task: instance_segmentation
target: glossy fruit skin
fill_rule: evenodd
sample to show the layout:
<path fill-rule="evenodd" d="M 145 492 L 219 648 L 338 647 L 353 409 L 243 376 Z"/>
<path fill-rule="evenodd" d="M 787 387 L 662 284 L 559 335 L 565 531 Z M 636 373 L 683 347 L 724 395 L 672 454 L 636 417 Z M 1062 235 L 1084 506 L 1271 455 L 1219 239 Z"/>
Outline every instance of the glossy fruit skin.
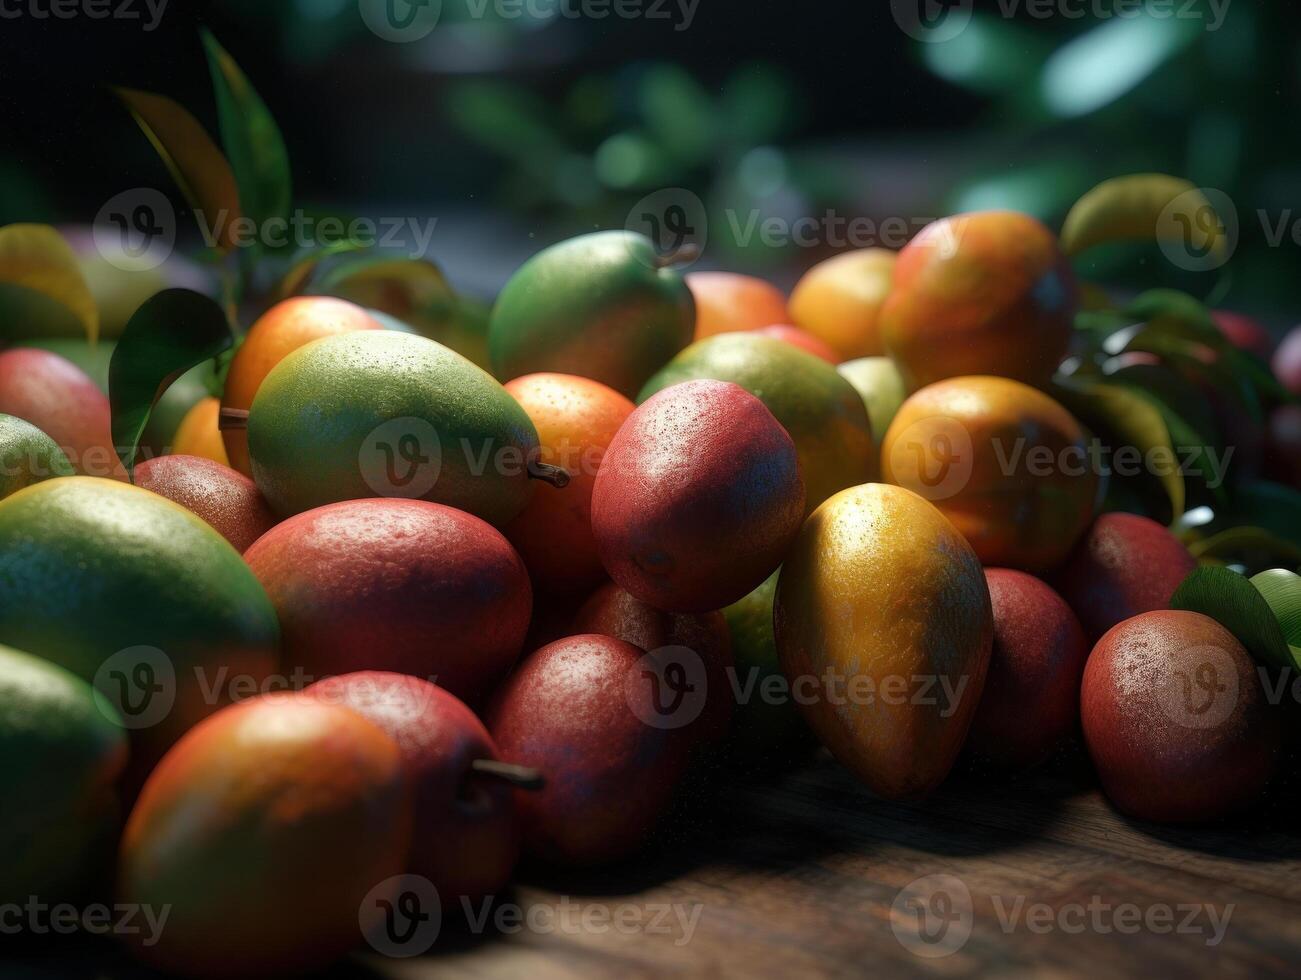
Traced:
<path fill-rule="evenodd" d="M 768 764 L 792 761 L 809 751 L 816 743 L 797 708 L 781 672 L 774 631 L 773 612 L 780 569 L 748 595 L 723 609 L 722 614 L 730 634 L 737 688 L 740 692 L 732 726 L 734 742 L 742 760 Z"/>
<path fill-rule="evenodd" d="M 1044 582 L 1016 569 L 985 569 L 993 609 L 994 635 L 992 655 L 984 689 L 966 744 L 966 751 L 979 761 L 1002 769 L 1025 770 L 1045 762 L 1075 734 L 1078 728 L 1080 685 L 1090 646 L 1079 621 L 1064 600 Z"/>
<path fill-rule="evenodd" d="M 1268 330 L 1254 318 L 1238 312 L 1223 310 L 1215 310 L 1211 314 L 1217 326 L 1227 339 L 1236 347 L 1268 360 L 1274 351 L 1274 341 Z"/>
<path fill-rule="evenodd" d="M 53 353 L 29 348 L 17 348 L 0 352 L 0 413 L 14 416 L 35 425 L 58 445 L 78 473 L 123 480 L 127 477 L 113 449 L 108 398 L 89 377 L 72 363 Z"/>
<path fill-rule="evenodd" d="M 834 492 L 872 480 L 877 471 L 877 451 L 866 408 L 855 390 L 832 366 L 781 341 L 750 332 L 726 334 L 691 345 L 651 378 L 639 396 L 639 403 L 670 386 L 687 380 L 710 379 L 737 384 L 761 400 L 795 442 L 806 490 L 806 515 Z"/>
<path fill-rule="evenodd" d="M 881 310 L 891 290 L 894 270 L 898 257 L 897 253 L 883 248 L 869 248 L 844 253 L 826 260 L 809 270 L 796 286 L 790 301 L 792 321 L 798 326 L 823 340 L 839 353 L 838 361 L 884 355 L 885 348 L 880 329 Z"/>
<path fill-rule="evenodd" d="M 602 383 L 571 375 L 535 374 L 510 381 L 503 387 L 518 401 L 538 431 L 543 463 L 564 467 L 572 478 L 564 489 L 539 483 L 526 509 L 505 528 L 505 533 L 528 567 L 535 589 L 553 595 L 584 594 L 606 578 L 591 530 L 591 496 L 600 464 L 611 440 L 636 407 L 627 398 Z"/>
<path fill-rule="evenodd" d="M 695 272 L 685 275 L 685 281 L 695 301 L 696 317 L 694 341 L 722 333 L 760 329 L 771 325 L 787 323 L 790 319 L 785 295 L 775 286 L 757 277 L 725 272 Z"/>
<path fill-rule="evenodd" d="M 676 788 L 685 773 L 693 740 L 685 727 L 658 727 L 642 719 L 657 717 L 653 690 L 640 676 L 643 650 L 614 638 L 590 634 L 566 638 L 539 649 L 526 658 L 495 695 L 487 716 L 488 727 L 504 759 L 541 770 L 547 784 L 540 792 L 516 792 L 527 855 L 544 862 L 564 866 L 596 865 L 622 859 L 647 845 L 674 798 Z"/>
<path fill-rule="evenodd" d="M 786 342 L 833 365 L 838 364 L 841 359 L 839 353 L 817 337 L 800 328 L 784 324 L 775 324 L 770 326 L 760 328 L 752 332 L 762 336 L 766 336 Z"/>
<path fill-rule="evenodd" d="M 524 564 L 502 535 L 483 521 L 449 507 L 420 501 L 376 500 L 346 501 L 309 511 L 278 524 L 249 548 L 244 558 L 268 594 L 282 623 L 285 669 L 299 668 L 309 681 L 365 669 L 389 671 L 431 679 L 464 701 L 475 703 L 508 671 L 520 654 L 531 611 L 531 590 Z"/>
<path fill-rule="evenodd" d="M 580 236 L 549 247 L 525 263 L 508 282 L 493 309 L 488 344 L 494 374 L 503 380 L 543 372 L 575 374 L 598 381 L 632 398 L 648 377 L 691 341 L 695 325 L 695 301 L 679 273 L 671 268 L 658 268 L 654 246 L 647 237 L 623 231 L 607 231 Z"/>
<path fill-rule="evenodd" d="M 170 454 L 204 458 L 229 468 L 230 462 L 223 435 L 218 427 L 221 404 L 218 398 L 210 396 L 202 399 L 187 411 L 177 428 L 169 449 Z M 246 474 L 240 473 L 245 479 L 249 478 Z"/>
<path fill-rule="evenodd" d="M 1188 611 L 1155 611 L 1126 620 L 1109 631 L 1090 653 L 1081 692 L 1081 716 L 1085 741 L 1107 796 L 1119 809 L 1133 817 L 1160 823 L 1209 822 L 1245 809 L 1258 799 L 1273 772 L 1281 746 L 1281 727 L 1277 709 L 1269 704 L 1252 659 L 1238 641 L 1214 619 Z"/>
<path fill-rule="evenodd" d="M 960 752 L 981 695 L 990 658 L 993 633 L 992 610 L 983 572 L 972 548 L 934 506 L 912 492 L 897 487 L 871 484 L 843 491 L 822 505 L 806 522 L 781 571 L 774 609 L 775 636 L 781 665 L 807 723 L 833 755 L 876 794 L 891 799 L 922 797 L 941 784 Z M 840 688 L 826 689 L 829 676 Z"/>
<path fill-rule="evenodd" d="M 36 426 L 24 420 L 10 415 L 0 414 L 0 501 L 29 485 L 53 478 L 73 475 L 74 471 L 67 458 L 56 443 Z"/>
<path fill-rule="evenodd" d="M 358 712 L 298 695 L 283 694 L 256 698 L 228 708 L 194 729 L 170 751 L 147 781 L 126 826 L 119 855 L 119 901 L 172 908 L 165 927 L 152 947 L 130 936 L 134 952 L 156 968 L 195 977 L 274 976 L 303 973 L 326 966 L 358 944 L 367 928 L 382 922 L 382 910 L 364 901 L 373 888 L 404 871 L 412 836 L 412 805 L 407 774 L 398 745 Z"/>
<path fill-rule="evenodd" d="M 614 637 L 649 653 L 667 647 L 681 647 L 691 651 L 701 662 L 707 687 L 704 708 L 689 728 L 704 744 L 717 744 L 727 736 L 735 705 L 729 673 L 733 665 L 730 632 L 722 613 L 717 611 L 693 614 L 667 613 L 648 605 L 611 582 L 594 592 L 576 614 L 569 635 L 596 634 Z"/>
<path fill-rule="evenodd" d="M 413 790 L 415 832 L 407 872 L 427 878 L 437 889 L 445 914 L 454 914 L 463 899 L 474 905 L 506 888 L 519 855 L 520 837 L 511 790 L 505 783 L 475 773 L 470 766 L 477 759 L 498 760 L 500 756 L 486 728 L 469 707 L 442 688 L 414 676 L 365 670 L 312 684 L 305 692 L 308 696 L 358 712 L 389 735 L 400 748 Z"/>
<path fill-rule="evenodd" d="M 426 338 L 389 331 L 359 331 L 317 341 L 288 355 L 267 376 L 251 409 L 248 434 L 255 480 L 276 513 L 286 516 L 337 501 L 362 498 L 415 496 L 464 510 L 502 527 L 525 509 L 533 489 L 526 466 L 538 453 L 537 433 L 524 410 L 492 377 L 456 353 Z M 409 458 L 400 454 L 409 439 L 416 452 Z"/>
<path fill-rule="evenodd" d="M 932 501 L 969 541 L 984 565 L 1042 573 L 1062 563 L 1093 517 L 1098 479 L 1087 455 L 1087 434 L 1070 413 L 1050 397 L 1024 384 L 999 377 L 963 377 L 935 383 L 912 395 L 898 411 L 882 443 L 882 470 L 885 481 L 911 489 Z"/>
<path fill-rule="evenodd" d="M 229 467 L 199 456 L 169 455 L 142 462 L 135 469 L 135 485 L 166 498 L 184 507 L 209 524 L 241 554 L 258 538 L 276 524 L 276 518 L 253 482 Z"/>
<path fill-rule="evenodd" d="M 799 527 L 804 510 L 804 487 L 793 442 L 762 402 L 737 385 L 707 380 L 682 382 L 653 396 L 635 411 L 613 439 L 597 477 L 592 500 L 592 527 L 602 562 L 611 579 L 640 600 L 666 612 L 702 612 L 717 609 L 747 594 L 776 568 Z"/>
<path fill-rule="evenodd" d="M 279 660 L 279 630 L 274 609 L 259 583 L 231 545 L 192 512 L 144 489 L 104 479 L 72 477 L 38 483 L 0 502 L 0 612 L 0 641 L 50 660 L 91 681 L 109 657 L 142 647 L 139 658 L 127 654 L 113 669 L 130 676 L 137 663 L 152 664 L 150 649 L 162 652 L 175 670 L 175 699 L 160 722 L 132 730 L 132 765 L 148 766 L 185 731 L 228 701 L 224 679 L 261 683 L 276 670 Z M 143 701 L 143 709 L 151 711 L 167 702 Z"/>
<path fill-rule="evenodd" d="M 313 341 L 323 338 L 358 331 L 379 331 L 383 327 L 360 307 L 347 301 L 331 297 L 303 296 L 282 301 L 264 313 L 249 330 L 231 362 L 221 403 L 222 407 L 249 410 L 265 378 L 287 355 Z M 221 433 L 230 465 L 246 476 L 254 476 L 248 449 L 248 433 L 239 429 L 228 429 Z"/>
<path fill-rule="evenodd" d="M 888 428 L 907 396 L 902 376 L 893 362 L 887 357 L 866 357 L 842 363 L 836 369 L 858 391 L 868 412 L 873 433 L 879 441 L 883 440 Z"/>
<path fill-rule="evenodd" d="M 0 647 L 0 786 L 4 787 L 4 807 L 0 809 L 0 848 L 7 857 L 0 867 L 0 903 L 23 903 L 33 894 L 46 903 L 80 897 L 110 865 L 102 860 L 110 856 L 120 817 L 116 782 L 125 767 L 128 752 L 125 731 L 110 705 L 96 705 L 93 690 L 84 680 L 47 661 L 6 647 Z"/>
<path fill-rule="evenodd" d="M 1128 513 L 1105 513 L 1096 519 L 1067 561 L 1052 578 L 1052 583 L 1076 613 L 1091 642 L 1095 642 L 1115 625 L 1143 613 L 1167 609 L 1174 591 L 1197 566 L 1196 560 L 1184 545 L 1167 528 L 1148 518 Z"/>
<path fill-rule="evenodd" d="M 1077 305 L 1077 287 L 1071 269 L 1052 232 L 1034 218 L 1020 213 L 991 211 L 959 215 L 930 224 L 901 252 L 894 271 L 893 288 L 881 312 L 880 324 L 886 350 L 899 366 L 911 391 L 953 376 L 996 375 L 1043 387 L 1067 352 Z"/>
<path fill-rule="evenodd" d="M 1272 368 L 1277 379 L 1290 394 L 1301 397 L 1301 326 L 1293 328 L 1278 346 L 1271 361 Z"/>

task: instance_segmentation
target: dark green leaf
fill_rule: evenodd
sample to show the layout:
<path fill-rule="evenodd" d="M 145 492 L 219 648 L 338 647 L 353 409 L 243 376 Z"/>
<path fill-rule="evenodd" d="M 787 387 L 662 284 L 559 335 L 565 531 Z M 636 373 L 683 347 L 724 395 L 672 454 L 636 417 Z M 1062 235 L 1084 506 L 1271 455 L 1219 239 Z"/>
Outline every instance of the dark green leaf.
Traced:
<path fill-rule="evenodd" d="M 1248 579 L 1236 572 L 1223 568 L 1202 567 L 1196 570 L 1179 586 L 1171 600 L 1171 608 L 1199 612 L 1216 620 L 1236 637 L 1260 664 L 1280 667 L 1301 666 L 1294 663 L 1287 642 L 1274 613 L 1264 598 Z"/>
<path fill-rule="evenodd" d="M 1221 563 L 1240 565 L 1248 569 L 1261 568 L 1282 562 L 1286 564 L 1301 562 L 1301 549 L 1264 528 L 1248 525 L 1223 529 L 1201 540 L 1194 540 L 1189 543 L 1190 552 L 1201 561 L 1213 561 Z"/>
<path fill-rule="evenodd" d="M 287 218 L 291 205 L 291 181 L 288 154 L 280 131 L 273 117 L 238 65 L 207 30 L 202 30 L 202 37 L 216 95 L 222 141 L 236 178 L 243 213 L 262 227 L 269 218 Z"/>
<path fill-rule="evenodd" d="M 109 370 L 109 392 L 112 415 L 112 435 L 119 456 L 128 473 L 132 473 L 139 443 L 154 406 L 173 381 L 204 360 L 214 358 L 233 345 L 234 338 L 223 309 L 210 298 L 187 289 L 168 289 L 157 294 L 145 302 L 130 319 L 114 351 Z"/>

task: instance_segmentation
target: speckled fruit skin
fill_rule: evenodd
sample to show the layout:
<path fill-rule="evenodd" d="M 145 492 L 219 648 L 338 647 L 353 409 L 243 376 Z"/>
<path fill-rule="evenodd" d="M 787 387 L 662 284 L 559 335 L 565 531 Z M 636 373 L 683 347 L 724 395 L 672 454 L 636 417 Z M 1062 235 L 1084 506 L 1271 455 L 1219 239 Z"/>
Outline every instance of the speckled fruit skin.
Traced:
<path fill-rule="evenodd" d="M 1052 578 L 1052 583 L 1079 617 L 1091 642 L 1095 642 L 1116 624 L 1142 613 L 1166 609 L 1175 590 L 1198 565 L 1186 548 L 1168 529 L 1146 517 L 1124 513 L 1108 513 L 1099 516 L 1066 562 Z"/>
<path fill-rule="evenodd" d="M 398 484 L 385 485 L 384 457 L 376 450 L 381 443 L 400 451 L 402 436 L 414 436 L 420 457 L 437 460 L 436 478 L 420 498 L 466 510 L 500 528 L 526 507 L 533 487 L 525 466 L 538 452 L 538 434 L 525 412 L 490 375 L 449 349 L 425 338 L 388 331 L 360 331 L 316 341 L 287 355 L 265 379 L 251 408 L 248 431 L 254 478 L 275 512 L 284 516 L 342 500 L 407 494 Z M 398 421 L 400 431 L 384 437 L 375 435 L 380 426 Z"/>
<path fill-rule="evenodd" d="M 0 503 L 0 642 L 44 657 L 91 681 L 108 658 L 134 647 L 155 648 L 172 661 L 176 679 L 174 704 L 159 724 L 132 730 L 132 766 L 150 764 L 185 731 L 228 701 L 223 679 L 246 678 L 260 685 L 278 666 L 279 630 L 274 610 L 263 589 L 238 554 L 215 530 L 184 508 L 142 488 L 103 479 L 72 477 L 37 483 Z M 115 669 L 130 675 L 131 663 L 115 662 Z"/>
<path fill-rule="evenodd" d="M 807 520 L 781 570 L 774 610 L 775 637 L 781 665 L 806 721 L 835 757 L 877 794 L 890 799 L 922 797 L 941 784 L 959 754 L 981 695 L 990 658 L 993 630 L 990 598 L 981 566 L 969 545 L 936 508 L 912 492 L 897 487 L 871 484 L 846 490 L 827 501 Z M 827 677 L 835 678 L 837 687 L 828 690 Z"/>
<path fill-rule="evenodd" d="M 110 408 L 108 398 L 84 372 L 70 361 L 47 351 L 28 348 L 15 348 L 0 353 L 0 412 L 27 421 L 48 435 L 63 451 L 79 474 L 125 480 L 126 475 L 114 451 L 110 425 Z"/>
<path fill-rule="evenodd" d="M 1077 289 L 1073 273 L 1052 232 L 1031 216 L 1013 212 L 995 211 L 958 215 L 930 224 L 900 253 L 894 272 L 893 287 L 879 318 L 886 351 L 899 366 L 911 391 L 946 378 L 968 375 L 996 375 L 1043 387 L 1067 352 L 1077 305 Z"/>
<path fill-rule="evenodd" d="M 892 287 L 892 277 L 898 257 L 895 252 L 881 248 L 868 248 L 837 255 L 811 268 L 794 288 L 790 302 L 792 321 L 798 326 L 823 340 L 838 352 L 840 361 L 885 354 L 885 348 L 880 333 L 880 313 Z"/>
<path fill-rule="evenodd" d="M 676 385 L 649 399 L 633 413 L 612 441 L 597 477 L 592 500 L 592 525 L 602 562 L 611 579 L 640 600 L 667 612 L 701 612 L 717 609 L 747 594 L 776 568 L 799 527 L 804 509 L 804 487 L 793 442 L 762 402 L 737 385 L 713 381 L 692 381 Z"/>
<path fill-rule="evenodd" d="M 1021 383 L 998 377 L 963 377 L 935 383 L 910 396 L 897 412 L 882 443 L 882 470 L 884 481 L 911 489 L 933 502 L 970 542 L 983 564 L 1043 574 L 1062 562 L 1093 519 L 1098 479 L 1086 453 L 1088 435 L 1068 411 L 1045 394 Z"/>
<path fill-rule="evenodd" d="M 249 410 L 259 389 L 273 368 L 292 352 L 315 340 L 351 332 L 381 330 L 383 326 L 359 306 L 336 297 L 293 297 L 275 305 L 261 316 L 249 330 L 230 364 L 221 403 L 222 407 Z M 228 429 L 221 433 L 230 465 L 246 476 L 253 477 L 246 430 Z"/>
<path fill-rule="evenodd" d="M 784 324 L 775 324 L 752 331 L 761 336 L 766 336 L 786 342 L 833 365 L 838 364 L 841 359 L 839 353 L 813 334 L 799 328 Z"/>
<path fill-rule="evenodd" d="M 0 782 L 5 796 L 0 818 L 0 903 L 23 903 L 34 894 L 47 903 L 80 897 L 111 865 L 109 859 L 121 818 L 116 783 L 127 760 L 127 742 L 122 722 L 107 704 L 96 704 L 93 689 L 85 681 L 48 661 L 0 646 Z"/>
<path fill-rule="evenodd" d="M 300 668 L 310 681 L 364 669 L 391 671 L 431 679 L 461 699 L 475 704 L 506 672 L 519 656 L 530 618 L 531 590 L 524 564 L 502 535 L 483 521 L 449 507 L 420 501 L 362 500 L 329 505 L 297 516 L 277 525 L 246 551 L 245 559 L 277 610 L 283 631 L 285 669 Z"/>
<path fill-rule="evenodd" d="M 143 462 L 135 468 L 135 482 L 137 486 L 158 494 L 186 508 L 214 528 L 241 553 L 276 523 L 276 518 L 253 482 L 231 468 L 205 458 L 183 455 L 168 455 Z"/>
<path fill-rule="evenodd" d="M 707 685 L 707 697 L 703 711 L 691 727 L 705 743 L 718 743 L 727 736 L 735 701 L 730 683 L 729 670 L 733 665 L 730 633 L 722 613 L 717 611 L 693 614 L 666 613 L 642 602 L 614 584 L 608 584 L 595 592 L 579 610 L 572 624 L 571 634 L 599 634 L 614 637 L 648 652 L 669 646 L 684 647 L 694 652 L 703 663 Z"/>
<path fill-rule="evenodd" d="M 524 829 L 525 853 L 544 862 L 564 866 L 601 864 L 624 858 L 646 845 L 669 807 L 684 773 L 693 741 L 686 727 L 657 727 L 641 719 L 655 716 L 652 688 L 638 679 L 643 650 L 615 638 L 588 634 L 561 639 L 530 654 L 496 694 L 487 716 L 488 727 L 504 759 L 539 769 L 547 782 L 541 791 L 515 793 Z"/>
<path fill-rule="evenodd" d="M 509 381 L 504 388 L 517 400 L 536 427 L 541 445 L 541 462 L 565 468 L 572 478 L 564 489 L 539 483 L 526 509 L 505 528 L 505 534 L 519 552 L 529 570 L 536 591 L 554 595 L 585 594 L 605 578 L 591 528 L 591 498 L 597 472 L 609 444 L 635 407 L 629 399 L 599 382 L 571 375 L 535 374 Z"/>
<path fill-rule="evenodd" d="M 142 943 L 147 933 L 126 937 L 137 955 L 156 968 L 193 977 L 281 976 L 318 970 L 345 954 L 382 920 L 382 909 L 365 900 L 373 888 L 404 871 L 412 836 L 412 807 L 408 778 L 398 745 L 378 727 L 355 711 L 296 695 L 284 694 L 253 699 L 228 708 L 193 730 L 165 757 L 147 781 L 127 824 L 119 854 L 118 901 L 171 909 L 155 946 Z"/>
<path fill-rule="evenodd" d="M 503 782 L 475 773 L 470 766 L 477 759 L 498 760 L 500 756 L 485 726 L 466 705 L 445 690 L 420 678 L 374 670 L 338 676 L 312 685 L 305 694 L 359 712 L 393 738 L 401 750 L 413 787 L 415 833 L 407 871 L 426 878 L 436 887 L 446 915 L 457 912 L 463 899 L 474 905 L 506 888 L 520 852 L 520 835 L 510 787 Z"/>
<path fill-rule="evenodd" d="M 490 357 L 496 377 L 506 379 L 546 372 L 574 374 L 594 379 L 632 398 L 648 377 L 691 341 L 696 319 L 695 302 L 680 273 L 671 268 L 659 268 L 653 243 L 645 236 L 623 231 L 606 231 L 576 237 L 543 250 L 518 270 L 500 294 L 492 314 L 489 336 Z"/>
<path fill-rule="evenodd" d="M 1269 704 L 1253 661 L 1238 641 L 1216 621 L 1195 612 L 1168 611 L 1149 612 L 1122 622 L 1107 633 L 1092 650 L 1085 671 L 1081 696 L 1081 716 L 1085 741 L 1108 798 L 1121 810 L 1134 817 L 1162 824 L 1212 821 L 1245 809 L 1259 797 L 1272 774 L 1281 745 L 1281 728 L 1277 708 Z"/>
<path fill-rule="evenodd" d="M 74 471 L 66 456 L 55 442 L 35 425 L 10 415 L 0 414 L 0 500 L 32 484 L 56 477 L 71 476 Z"/>
<path fill-rule="evenodd" d="M 789 316 L 785 294 L 774 285 L 756 277 L 726 272 L 696 272 L 685 275 L 685 281 L 695 301 L 696 313 L 695 341 L 722 333 L 757 329 L 788 322 Z"/>
<path fill-rule="evenodd" d="M 691 345 L 651 378 L 638 397 L 641 402 L 672 385 L 690 380 L 709 379 L 737 384 L 762 401 L 794 441 L 806 490 L 806 516 L 828 497 L 840 490 L 872 480 L 877 473 L 877 451 L 867 411 L 859 394 L 831 365 L 782 341 L 751 332 L 726 334 Z"/>
<path fill-rule="evenodd" d="M 985 687 L 967 741 L 967 751 L 979 761 L 1004 769 L 1027 770 L 1049 759 L 1078 729 L 1080 684 L 1090 645 L 1078 620 L 1062 598 L 1045 583 L 1025 573 L 1007 569 L 985 569 L 993 609 L 994 643 Z"/>

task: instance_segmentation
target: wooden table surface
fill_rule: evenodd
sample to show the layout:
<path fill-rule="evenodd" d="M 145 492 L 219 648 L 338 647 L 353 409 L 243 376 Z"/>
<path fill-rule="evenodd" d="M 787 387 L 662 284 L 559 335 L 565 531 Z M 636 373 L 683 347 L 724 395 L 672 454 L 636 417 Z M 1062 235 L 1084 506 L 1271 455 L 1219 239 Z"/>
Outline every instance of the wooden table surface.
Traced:
<path fill-rule="evenodd" d="M 800 977 L 1017 976 L 1301 976 L 1301 841 L 1293 805 L 1301 795 L 1294 786 L 1277 789 L 1260 811 L 1231 825 L 1207 829 L 1170 829 L 1132 823 L 1110 809 L 1085 767 L 1071 761 L 1012 783 L 960 774 L 925 804 L 889 804 L 873 798 L 825 756 L 775 782 L 727 786 L 689 834 L 679 829 L 651 855 L 625 867 L 551 880 L 528 874 L 508 905 L 526 916 L 533 926 L 470 937 L 445 930 L 434 954 L 402 961 L 357 954 L 329 976 L 423 980 L 445 977 L 628 978 L 672 976 Z M 83 945 L 60 957 L 0 958 L 3 976 L 114 978 L 144 977 L 109 946 Z"/>

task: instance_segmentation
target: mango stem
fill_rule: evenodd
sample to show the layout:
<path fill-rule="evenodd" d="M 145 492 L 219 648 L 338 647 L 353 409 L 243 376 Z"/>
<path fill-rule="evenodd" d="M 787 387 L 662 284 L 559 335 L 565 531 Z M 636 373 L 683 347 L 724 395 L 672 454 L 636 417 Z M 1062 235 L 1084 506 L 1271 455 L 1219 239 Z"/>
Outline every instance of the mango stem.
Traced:
<path fill-rule="evenodd" d="M 472 770 L 482 775 L 505 782 L 517 789 L 535 791 L 542 789 L 545 784 L 544 776 L 537 770 L 532 768 L 490 759 L 474 759 L 471 764 Z"/>
<path fill-rule="evenodd" d="M 529 478 L 543 481 L 558 489 L 563 489 L 571 482 L 571 476 L 568 471 L 561 467 L 545 463 L 535 459 L 529 461 L 527 468 Z"/>
<path fill-rule="evenodd" d="M 222 407 L 219 412 L 218 423 L 218 431 L 239 430 L 246 430 L 248 426 L 249 411 L 245 409 Z"/>
<path fill-rule="evenodd" d="M 657 255 L 655 263 L 658 269 L 663 269 L 673 266 L 695 262 L 701 255 L 701 248 L 695 243 L 687 242 L 672 251 L 661 255 Z"/>

